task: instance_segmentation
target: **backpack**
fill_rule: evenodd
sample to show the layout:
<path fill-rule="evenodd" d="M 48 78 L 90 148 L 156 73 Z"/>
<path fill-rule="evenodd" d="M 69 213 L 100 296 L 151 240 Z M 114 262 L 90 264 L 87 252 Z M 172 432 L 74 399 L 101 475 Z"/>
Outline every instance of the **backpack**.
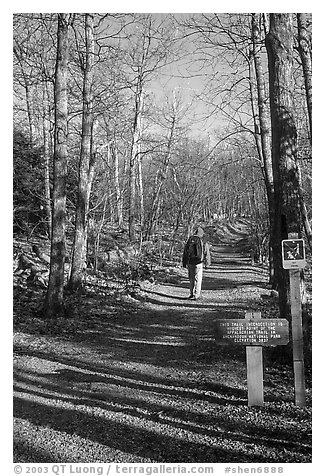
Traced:
<path fill-rule="evenodd" d="M 187 249 L 188 263 L 191 264 L 195 265 L 203 262 L 204 258 L 203 249 L 203 243 L 200 237 L 196 235 L 193 235 L 189 237 L 187 244 Z"/>

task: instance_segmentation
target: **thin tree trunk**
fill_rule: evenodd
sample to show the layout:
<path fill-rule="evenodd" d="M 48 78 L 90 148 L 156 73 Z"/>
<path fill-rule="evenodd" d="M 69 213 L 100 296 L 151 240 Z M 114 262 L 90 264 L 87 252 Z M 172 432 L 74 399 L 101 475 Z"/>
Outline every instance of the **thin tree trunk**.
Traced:
<path fill-rule="evenodd" d="M 43 136 L 44 158 L 44 179 L 45 201 L 45 207 L 47 224 L 47 228 L 49 239 L 51 240 L 52 213 L 51 205 L 50 182 L 50 150 L 49 141 L 50 139 L 49 134 L 48 119 L 46 111 L 47 111 L 47 100 L 46 93 L 44 85 L 43 96 Z"/>
<path fill-rule="evenodd" d="M 261 23 L 262 21 L 261 14 L 252 14 L 252 32 L 253 54 L 256 78 L 258 103 L 258 112 L 259 118 L 262 161 L 262 169 L 268 202 L 270 242 L 270 258 L 269 263 L 270 281 L 273 287 L 276 285 L 277 278 L 274 274 L 277 270 L 274 269 L 273 262 L 273 248 L 276 240 L 274 224 L 274 185 L 272 165 L 272 161 L 270 121 L 269 114 L 267 108 L 267 98 L 265 88 L 262 60 L 260 51 L 262 46 L 261 29 Z"/>
<path fill-rule="evenodd" d="M 70 14 L 58 14 L 57 47 L 57 52 L 54 93 L 55 111 L 54 162 L 52 232 L 49 283 L 43 309 L 46 317 L 50 318 L 55 317 L 63 312 L 64 284 L 64 268 L 66 252 L 66 188 L 67 166 L 67 124 L 68 112 L 67 89 L 67 72 L 69 40 L 68 39 L 69 20 Z"/>
<path fill-rule="evenodd" d="M 32 144 L 33 140 L 33 125 L 32 102 L 31 97 L 30 88 L 27 81 L 25 77 L 25 73 L 24 72 L 25 86 L 26 102 L 27 108 L 27 112 L 29 128 L 29 136 L 30 144 Z"/>
<path fill-rule="evenodd" d="M 120 201 L 120 205 L 122 216 L 122 223 L 124 223 L 126 211 L 125 211 L 127 206 L 126 206 L 125 202 L 127 202 L 127 194 L 129 177 L 129 173 L 128 169 L 129 165 L 129 157 L 127 153 L 124 153 L 122 157 L 123 161 L 122 173 L 121 178 L 121 190 Z"/>
<path fill-rule="evenodd" d="M 140 240 L 140 247 L 142 246 L 143 234 L 144 205 L 143 175 L 142 170 L 142 155 L 141 144 L 138 140 L 137 151 L 137 172 L 138 184 L 139 206 L 139 211 L 140 233 L 141 233 Z M 142 128 L 143 122 L 142 113 L 144 106 L 144 101 L 141 95 L 140 102 L 140 111 L 138 124 L 139 130 L 139 139 L 140 139 Z"/>
<path fill-rule="evenodd" d="M 139 198 L 139 214 L 140 220 L 141 240 L 141 244 L 142 242 L 143 234 L 143 230 L 144 210 L 144 194 L 143 181 L 142 162 L 141 149 L 139 154 L 138 161 L 138 178 Z"/>
<path fill-rule="evenodd" d="M 103 208 L 102 216 L 97 233 L 96 239 L 95 242 L 95 253 L 94 266 L 96 273 L 98 270 L 98 261 L 99 249 L 101 233 L 105 222 L 106 212 L 108 199 L 107 195 L 106 195 Z"/>
<path fill-rule="evenodd" d="M 91 187 L 92 183 L 91 170 L 91 164 L 95 157 L 92 153 L 91 149 L 93 125 L 93 96 L 92 92 L 93 76 L 94 47 L 93 30 L 93 18 L 91 14 L 85 14 L 85 21 L 86 53 L 86 62 L 84 71 L 83 92 L 83 108 L 81 149 L 80 153 L 79 174 L 78 199 L 76 213 L 75 231 L 71 272 L 69 283 L 70 289 L 76 289 L 81 288 L 84 270 L 86 266 L 87 242 L 87 224 Z"/>
<path fill-rule="evenodd" d="M 302 64 L 304 77 L 306 96 L 307 107 L 309 120 L 310 134 L 310 138 L 312 138 L 312 57 L 309 37 L 307 25 L 306 14 L 302 13 L 297 14 L 298 27 L 298 31 L 299 51 Z"/>
<path fill-rule="evenodd" d="M 270 203 L 272 204 L 274 192 L 272 162 L 270 120 L 267 107 L 267 99 L 264 80 L 263 69 L 259 46 L 262 42 L 261 38 L 260 27 L 255 13 L 252 16 L 253 46 L 253 54 L 256 78 L 258 103 L 258 108 L 260 128 L 261 146 L 263 161 L 264 175 L 267 194 Z"/>
<path fill-rule="evenodd" d="M 297 168 L 299 180 L 299 190 L 300 206 L 303 223 L 304 228 L 308 243 L 308 245 L 311 252 L 312 249 L 312 231 L 305 202 L 304 197 L 302 182 L 301 170 L 298 161 L 297 164 Z"/>
<path fill-rule="evenodd" d="M 131 149 L 130 155 L 129 178 L 130 195 L 129 196 L 129 237 L 131 241 L 135 241 L 135 229 L 136 207 L 136 173 L 138 157 L 139 147 L 139 143 L 141 132 L 141 120 L 140 120 L 142 112 L 142 93 L 143 95 L 142 87 L 142 83 L 141 78 L 139 78 L 135 98 L 135 111 L 133 125 L 133 131 Z"/>
<path fill-rule="evenodd" d="M 123 223 L 122 202 L 121 190 L 120 185 L 120 181 L 119 164 L 117 152 L 114 144 L 110 143 L 110 151 L 112 158 L 112 163 L 113 177 L 115 196 L 115 206 L 116 210 L 115 210 L 117 222 L 119 227 L 122 227 Z"/>

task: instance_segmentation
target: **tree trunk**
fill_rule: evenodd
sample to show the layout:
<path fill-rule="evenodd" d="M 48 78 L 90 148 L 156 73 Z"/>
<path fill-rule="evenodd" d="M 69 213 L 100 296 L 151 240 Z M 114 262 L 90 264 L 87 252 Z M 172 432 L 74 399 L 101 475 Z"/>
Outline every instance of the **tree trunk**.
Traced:
<path fill-rule="evenodd" d="M 122 199 L 120 183 L 119 161 L 115 144 L 109 143 L 110 150 L 110 154 L 112 158 L 112 162 L 113 180 L 114 184 L 115 202 L 115 207 L 116 219 L 119 227 L 123 227 L 123 214 Z"/>
<path fill-rule="evenodd" d="M 44 159 L 44 179 L 45 201 L 45 206 L 47 225 L 48 236 L 51 241 L 52 212 L 51 204 L 50 183 L 50 137 L 48 123 L 46 86 L 44 86 L 43 93 L 43 137 Z"/>
<path fill-rule="evenodd" d="M 102 215 L 99 226 L 97 232 L 95 243 L 94 258 L 94 268 L 97 273 L 98 270 L 98 264 L 99 250 L 101 233 L 105 222 L 107 205 L 108 199 L 107 194 L 105 197 Z"/>
<path fill-rule="evenodd" d="M 306 99 L 308 112 L 310 132 L 310 139 L 312 136 L 312 60 L 311 49 L 308 31 L 306 18 L 306 14 L 302 13 L 297 13 L 298 28 L 298 32 L 299 52 L 302 63 L 304 78 L 306 95 Z"/>
<path fill-rule="evenodd" d="M 139 199 L 139 214 L 140 222 L 141 238 L 141 242 L 142 244 L 143 235 L 143 231 L 144 211 L 144 195 L 143 178 L 142 163 L 142 159 L 141 150 L 139 150 L 138 165 L 138 179 Z"/>
<path fill-rule="evenodd" d="M 302 181 L 302 179 L 301 170 L 298 161 L 297 163 L 297 168 L 299 180 L 299 187 L 300 205 L 301 213 L 303 224 L 304 229 L 310 251 L 312 250 L 312 231 L 310 223 L 308 216 L 307 208 L 305 203 L 304 196 Z"/>
<path fill-rule="evenodd" d="M 46 317 L 50 318 L 55 317 L 63 312 L 64 273 L 64 267 L 66 252 L 66 187 L 67 165 L 67 122 L 68 112 L 67 89 L 68 40 L 69 14 L 58 14 L 57 47 L 57 51 L 54 92 L 55 112 L 54 162 L 53 181 L 53 202 L 52 225 L 51 253 L 50 262 L 50 272 L 47 292 L 43 308 Z"/>
<path fill-rule="evenodd" d="M 290 317 L 289 306 L 289 293 L 288 272 L 282 268 L 281 241 L 286 238 L 289 232 L 301 234 L 301 221 L 299 195 L 299 180 L 296 162 L 296 155 L 297 133 L 295 124 L 292 93 L 294 89 L 292 69 L 293 61 L 293 39 L 294 39 L 292 14 L 270 14 L 270 30 L 266 38 L 269 68 L 271 117 L 272 131 L 272 155 L 275 199 L 274 204 L 274 225 L 276 240 L 274 244 L 274 264 L 277 270 L 280 313 L 281 317 Z"/>
<path fill-rule="evenodd" d="M 141 119 L 143 95 L 142 86 L 142 80 L 140 76 L 137 85 L 137 90 L 135 96 L 135 109 L 133 125 L 133 131 L 131 149 L 130 155 L 129 178 L 130 195 L 129 196 L 129 237 L 131 241 L 135 241 L 135 229 L 136 207 L 136 174 L 138 157 L 139 147 L 139 143 L 141 132 Z"/>
<path fill-rule="evenodd" d="M 69 288 L 75 290 L 81 288 L 84 270 L 86 266 L 87 242 L 87 224 L 90 194 L 92 182 L 91 171 L 95 157 L 92 153 L 91 147 L 92 141 L 93 119 L 93 100 L 92 95 L 94 50 L 93 29 L 93 17 L 89 14 L 85 14 L 86 61 L 84 68 L 83 93 L 83 103 L 82 134 L 79 169 L 78 202 L 77 201 L 76 217 L 74 241 L 71 272 L 69 283 Z"/>
<path fill-rule="evenodd" d="M 252 31 L 253 55 L 256 78 L 258 103 L 258 111 L 259 119 L 262 162 L 262 169 L 268 202 L 269 222 L 270 244 L 270 281 L 273 287 L 277 279 L 273 264 L 274 244 L 276 240 L 274 224 L 274 185 L 272 165 L 271 137 L 270 128 L 271 124 L 267 107 L 267 98 L 265 90 L 265 86 L 262 61 L 261 56 L 262 37 L 261 32 L 261 23 L 262 21 L 261 14 L 252 14 Z"/>

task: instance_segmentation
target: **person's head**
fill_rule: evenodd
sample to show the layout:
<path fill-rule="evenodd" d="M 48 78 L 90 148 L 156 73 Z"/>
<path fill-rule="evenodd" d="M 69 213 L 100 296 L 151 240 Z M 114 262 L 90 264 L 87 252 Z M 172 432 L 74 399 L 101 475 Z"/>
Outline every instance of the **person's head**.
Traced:
<path fill-rule="evenodd" d="M 204 231 L 200 226 L 196 228 L 195 234 L 198 235 L 201 239 L 204 235 Z"/>

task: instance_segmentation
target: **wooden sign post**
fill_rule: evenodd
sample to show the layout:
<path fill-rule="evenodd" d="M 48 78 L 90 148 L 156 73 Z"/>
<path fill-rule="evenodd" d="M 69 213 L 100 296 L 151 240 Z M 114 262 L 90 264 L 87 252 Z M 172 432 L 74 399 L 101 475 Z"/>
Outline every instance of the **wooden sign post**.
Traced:
<path fill-rule="evenodd" d="M 246 353 L 247 375 L 248 399 L 248 406 L 264 406 L 264 397 L 263 374 L 263 361 L 262 346 L 251 345 L 246 347 Z M 249 319 L 250 322 L 254 322 L 254 319 L 261 319 L 261 312 L 255 313 L 245 313 L 245 319 Z"/>
<path fill-rule="evenodd" d="M 262 346 L 246 346 L 246 353 L 247 375 L 248 401 L 248 406 L 264 406 L 264 397 L 263 374 L 263 361 Z"/>
<path fill-rule="evenodd" d="M 290 294 L 291 306 L 292 328 L 293 361 L 295 388 L 295 402 L 297 406 L 306 407 L 305 390 L 304 364 L 303 341 L 302 318 L 300 287 L 300 271 L 289 270 L 290 278 Z"/>
<path fill-rule="evenodd" d="M 217 337 L 221 338 L 222 340 L 246 346 L 247 380 L 248 392 L 248 406 L 262 406 L 264 402 L 263 375 L 263 369 L 262 346 L 286 345 L 289 341 L 289 328 L 287 319 L 261 319 L 261 312 L 247 312 L 244 319 L 217 319 Z"/>
<path fill-rule="evenodd" d="M 303 343 L 302 314 L 300 286 L 300 269 L 304 268 L 306 263 L 305 256 L 305 249 L 303 240 L 299 239 L 297 234 L 290 233 L 289 240 L 283 240 L 282 245 L 283 267 L 289 270 L 290 286 L 290 300 L 292 323 L 292 334 L 293 356 L 294 375 L 295 397 L 295 402 L 297 406 L 306 407 L 305 388 L 304 365 Z"/>

